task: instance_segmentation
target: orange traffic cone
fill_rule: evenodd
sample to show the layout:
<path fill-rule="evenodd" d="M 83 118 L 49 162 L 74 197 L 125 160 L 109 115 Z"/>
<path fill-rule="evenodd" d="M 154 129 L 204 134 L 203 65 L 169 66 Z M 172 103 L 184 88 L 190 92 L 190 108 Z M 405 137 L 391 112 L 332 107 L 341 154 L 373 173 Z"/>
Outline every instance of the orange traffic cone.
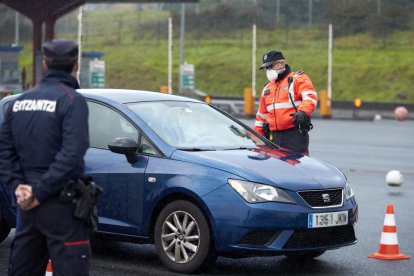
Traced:
<path fill-rule="evenodd" d="M 52 267 L 52 263 L 50 259 L 48 262 L 48 263 L 46 271 L 45 276 L 52 276 L 53 274 Z"/>
<path fill-rule="evenodd" d="M 388 205 L 387 208 L 385 217 L 384 222 L 383 231 L 382 233 L 379 247 L 378 252 L 368 255 L 369 258 L 373 258 L 385 260 L 398 260 L 409 259 L 410 257 L 403 254 L 399 252 L 397 235 L 395 219 L 394 214 L 394 210 L 393 205 Z"/>

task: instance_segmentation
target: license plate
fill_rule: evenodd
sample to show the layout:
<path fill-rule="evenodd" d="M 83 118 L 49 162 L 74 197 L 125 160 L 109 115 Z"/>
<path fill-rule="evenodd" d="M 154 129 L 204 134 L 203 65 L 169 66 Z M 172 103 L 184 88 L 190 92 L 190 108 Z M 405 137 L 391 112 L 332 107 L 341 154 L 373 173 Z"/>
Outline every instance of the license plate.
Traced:
<path fill-rule="evenodd" d="M 330 227 L 335 226 L 345 225 L 348 224 L 348 211 L 342 211 L 342 212 L 320 213 L 314 213 L 308 214 L 308 228 Z"/>

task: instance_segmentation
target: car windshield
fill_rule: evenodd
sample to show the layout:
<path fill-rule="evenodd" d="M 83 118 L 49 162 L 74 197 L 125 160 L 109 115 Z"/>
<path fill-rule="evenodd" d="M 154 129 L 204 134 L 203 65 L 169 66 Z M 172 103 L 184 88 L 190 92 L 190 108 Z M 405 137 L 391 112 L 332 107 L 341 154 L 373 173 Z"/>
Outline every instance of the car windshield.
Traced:
<path fill-rule="evenodd" d="M 157 102 L 145 102 L 128 104 L 129 108 L 132 110 L 141 118 L 169 145 L 177 148 L 183 150 L 197 151 L 202 150 L 211 150 L 250 149 L 266 145 L 258 136 L 238 123 L 211 107 L 203 103 L 168 101 L 161 101 Z"/>

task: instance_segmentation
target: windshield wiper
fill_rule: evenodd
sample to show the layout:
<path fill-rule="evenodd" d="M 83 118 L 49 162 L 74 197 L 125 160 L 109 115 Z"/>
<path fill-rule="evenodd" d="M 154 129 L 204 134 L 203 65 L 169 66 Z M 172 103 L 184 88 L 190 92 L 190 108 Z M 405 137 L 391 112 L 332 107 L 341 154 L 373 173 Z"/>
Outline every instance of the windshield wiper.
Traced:
<path fill-rule="evenodd" d="M 209 148 L 193 147 L 180 147 L 182 148 L 177 148 L 178 150 L 189 151 L 215 151 L 217 150 L 213 148 Z"/>
<path fill-rule="evenodd" d="M 254 147 L 250 147 L 240 146 L 241 147 L 228 148 L 222 149 L 225 150 L 243 150 L 254 149 L 258 149 Z"/>
<path fill-rule="evenodd" d="M 230 129 L 235 135 L 245 138 L 246 136 L 246 134 L 241 132 L 240 129 L 239 130 L 236 126 L 232 125 L 228 127 L 230 128 Z"/>

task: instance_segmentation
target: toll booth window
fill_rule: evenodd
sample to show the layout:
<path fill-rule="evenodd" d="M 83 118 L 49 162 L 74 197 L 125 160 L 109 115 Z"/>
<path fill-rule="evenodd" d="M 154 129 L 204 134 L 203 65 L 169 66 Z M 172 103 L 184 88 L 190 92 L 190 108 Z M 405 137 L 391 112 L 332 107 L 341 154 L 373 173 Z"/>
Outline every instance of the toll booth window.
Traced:
<path fill-rule="evenodd" d="M 16 69 L 9 66 L 6 66 L 8 65 L 4 63 L 2 64 L 1 73 L 1 83 L 8 84 L 18 84 L 19 82 L 19 71 Z"/>
<path fill-rule="evenodd" d="M 125 118 L 121 114 L 114 110 L 106 106 L 92 102 L 88 102 L 89 113 L 89 117 L 88 121 L 89 125 L 90 147 L 105 149 L 108 149 L 108 144 L 112 142 L 115 138 L 122 137 L 129 137 L 136 141 L 137 141 L 138 137 L 138 130 Z"/>

